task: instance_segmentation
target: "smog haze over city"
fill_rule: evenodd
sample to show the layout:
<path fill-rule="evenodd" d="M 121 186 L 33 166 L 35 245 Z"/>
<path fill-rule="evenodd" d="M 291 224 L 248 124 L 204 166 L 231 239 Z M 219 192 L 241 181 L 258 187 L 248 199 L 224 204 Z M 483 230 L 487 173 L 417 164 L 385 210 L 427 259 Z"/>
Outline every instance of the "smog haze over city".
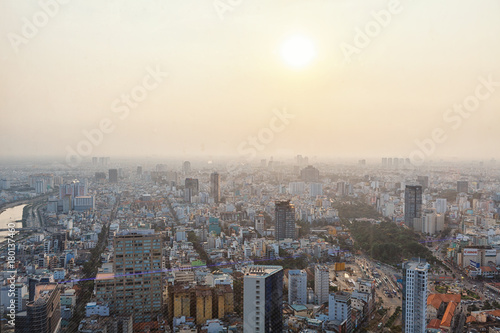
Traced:
<path fill-rule="evenodd" d="M 0 319 L 1 333 L 356 333 L 377 332 L 412 333 L 500 332 L 500 130 L 500 2 L 496 0 L 121 0 L 0 0 Z"/>
<path fill-rule="evenodd" d="M 263 157 L 303 154 L 328 158 L 378 158 L 385 155 L 409 158 L 414 150 L 422 150 L 417 143 L 432 139 L 435 128 L 441 129 L 440 140 L 426 159 L 453 158 L 463 159 L 498 158 L 495 144 L 500 138 L 495 126 L 499 119 L 500 90 L 498 1 L 442 1 L 246 1 L 242 0 L 106 2 L 93 1 L 61 1 L 56 7 L 34 1 L 2 1 L 0 8 L 2 56 L 0 66 L 2 81 L 0 107 L 2 111 L 0 153 L 2 157 L 58 157 L 61 161 L 78 149 L 78 144 L 105 119 L 110 120 L 102 139 L 96 136 L 90 149 L 83 144 L 80 156 L 212 158 L 219 156 L 249 157 L 256 153 Z M 268 128 L 275 109 L 286 109 L 293 117 L 280 132 L 267 133 L 256 143 L 249 142 L 249 137 L 257 137 L 263 128 Z M 480 97 L 473 100 L 478 88 L 485 81 L 490 83 L 479 91 Z M 145 79 L 149 89 L 140 89 Z"/>

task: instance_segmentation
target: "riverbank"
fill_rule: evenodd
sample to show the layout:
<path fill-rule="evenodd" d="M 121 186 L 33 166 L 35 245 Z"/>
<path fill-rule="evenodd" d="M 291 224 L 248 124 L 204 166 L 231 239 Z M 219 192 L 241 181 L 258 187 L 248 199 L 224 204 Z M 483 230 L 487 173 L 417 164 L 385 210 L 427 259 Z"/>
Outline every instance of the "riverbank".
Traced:
<path fill-rule="evenodd" d="M 44 199 L 49 199 L 47 198 L 55 192 L 48 192 L 48 193 L 30 198 L 26 199 L 17 200 L 12 202 L 6 203 L 0 205 L 0 214 L 4 212 L 7 209 L 12 208 L 19 205 L 26 204 L 31 204 L 36 201 Z"/>

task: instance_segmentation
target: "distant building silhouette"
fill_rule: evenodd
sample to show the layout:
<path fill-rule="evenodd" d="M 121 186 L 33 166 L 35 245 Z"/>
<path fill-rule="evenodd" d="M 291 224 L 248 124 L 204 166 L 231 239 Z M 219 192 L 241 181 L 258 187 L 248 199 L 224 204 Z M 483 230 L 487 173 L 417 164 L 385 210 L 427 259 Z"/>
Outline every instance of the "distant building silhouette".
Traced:
<path fill-rule="evenodd" d="M 319 170 L 316 168 L 310 165 L 300 171 L 300 177 L 303 181 L 308 182 L 318 182 L 319 180 Z"/>
<path fill-rule="evenodd" d="M 118 183 L 118 170 L 116 169 L 109 169 L 108 172 L 109 173 L 108 178 L 110 183 Z"/>
<path fill-rule="evenodd" d="M 286 238 L 294 239 L 296 238 L 295 221 L 295 209 L 294 205 L 290 203 L 290 200 L 283 201 L 275 201 L 275 238 L 278 240 L 282 240 Z"/>
<path fill-rule="evenodd" d="M 214 199 L 215 202 L 218 203 L 220 202 L 220 175 L 216 172 L 215 172 L 210 175 L 210 183 L 211 195 Z"/>
<path fill-rule="evenodd" d="M 421 218 L 422 214 L 422 186 L 418 185 L 412 186 L 414 185 L 407 185 L 405 189 L 405 225 L 412 229 L 414 228 L 414 218 Z"/>

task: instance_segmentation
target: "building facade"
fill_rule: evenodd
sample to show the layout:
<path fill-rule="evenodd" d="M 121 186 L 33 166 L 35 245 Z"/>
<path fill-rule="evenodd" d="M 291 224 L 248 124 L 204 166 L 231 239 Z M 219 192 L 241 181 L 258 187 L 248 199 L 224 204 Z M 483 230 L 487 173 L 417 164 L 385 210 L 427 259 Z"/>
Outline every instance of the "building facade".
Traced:
<path fill-rule="evenodd" d="M 280 266 L 266 266 L 252 265 L 247 267 L 244 277 L 243 323 L 243 333 L 265 333 L 282 332 L 283 328 L 283 268 Z"/>
<path fill-rule="evenodd" d="M 296 239 L 295 220 L 295 209 L 294 205 L 290 203 L 290 200 L 283 201 L 275 201 L 275 238 L 278 240 L 282 240 L 286 238 L 292 239 Z"/>
<path fill-rule="evenodd" d="M 406 333 L 424 333 L 426 330 L 426 319 L 427 297 L 428 275 L 429 264 L 421 261 L 412 261 L 403 263 L 403 286 L 402 315 L 404 331 Z"/>

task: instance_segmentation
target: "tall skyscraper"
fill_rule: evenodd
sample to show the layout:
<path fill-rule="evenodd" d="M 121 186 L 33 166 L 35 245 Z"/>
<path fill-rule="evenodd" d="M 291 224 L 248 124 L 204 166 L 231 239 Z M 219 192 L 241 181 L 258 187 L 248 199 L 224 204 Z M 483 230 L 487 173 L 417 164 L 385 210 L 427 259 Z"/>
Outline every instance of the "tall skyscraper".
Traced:
<path fill-rule="evenodd" d="M 413 261 L 403 263 L 403 286 L 402 315 L 404 330 L 405 333 L 424 333 L 426 330 L 426 313 L 427 297 L 428 275 L 429 264 L 422 261 Z"/>
<path fill-rule="evenodd" d="M 316 168 L 310 165 L 300 171 L 300 177 L 303 181 L 308 182 L 318 182 L 319 180 L 319 170 Z"/>
<path fill-rule="evenodd" d="M 283 268 L 280 266 L 267 266 L 249 265 L 244 274 L 243 325 L 243 333 L 265 333 L 282 332 L 283 328 Z"/>
<path fill-rule="evenodd" d="M 118 170 L 116 169 L 109 169 L 108 171 L 109 175 L 108 178 L 110 183 L 118 183 Z"/>
<path fill-rule="evenodd" d="M 210 175 L 210 183 L 211 195 L 215 202 L 218 203 L 220 202 L 220 175 L 216 172 L 215 172 Z"/>
<path fill-rule="evenodd" d="M 143 170 L 142 166 L 137 166 L 136 174 L 139 176 L 141 176 L 143 172 Z"/>
<path fill-rule="evenodd" d="M 186 178 L 185 181 L 185 191 L 184 193 L 185 201 L 190 202 L 191 202 L 192 195 L 193 196 L 198 195 L 199 189 L 199 183 L 198 179 L 190 178 Z"/>
<path fill-rule="evenodd" d="M 155 321 L 157 317 L 161 312 L 163 291 L 162 268 L 162 240 L 160 234 L 155 234 L 154 230 L 148 229 L 122 230 L 114 239 L 114 245 L 115 249 L 113 267 L 114 273 L 97 273 L 95 287 L 97 299 L 110 303 L 110 311 L 116 311 L 122 314 L 133 314 L 135 323 Z M 148 272 L 148 274 L 139 274 L 142 272 Z"/>
<path fill-rule="evenodd" d="M 350 333 L 353 331 L 352 326 L 351 313 L 352 309 L 351 304 L 351 295 L 346 292 L 337 292 L 329 295 L 329 304 L 328 308 L 329 314 L 329 320 L 335 320 L 341 322 L 341 323 L 346 322 L 345 326 L 346 328 L 346 333 Z"/>
<path fill-rule="evenodd" d="M 315 279 L 314 292 L 316 303 L 320 305 L 326 302 L 328 302 L 329 298 L 329 270 L 328 266 L 318 265 L 315 268 Z"/>
<path fill-rule="evenodd" d="M 275 201 L 275 239 L 280 240 L 287 238 L 294 239 L 296 238 L 295 223 L 295 209 L 294 205 L 290 203 L 290 200 L 286 200 L 282 201 Z"/>
<path fill-rule="evenodd" d="M 185 161 L 183 164 L 183 172 L 186 174 L 190 172 L 191 170 L 191 163 L 189 161 Z"/>
<path fill-rule="evenodd" d="M 407 185 L 405 191 L 405 224 L 410 228 L 414 229 L 414 223 L 413 218 L 421 218 L 422 202 L 422 186 L 418 185 Z"/>
<path fill-rule="evenodd" d="M 307 275 L 306 271 L 302 270 L 289 270 L 288 275 L 288 304 L 307 304 Z"/>
<path fill-rule="evenodd" d="M 457 181 L 457 192 L 460 193 L 468 193 L 468 181 Z"/>

